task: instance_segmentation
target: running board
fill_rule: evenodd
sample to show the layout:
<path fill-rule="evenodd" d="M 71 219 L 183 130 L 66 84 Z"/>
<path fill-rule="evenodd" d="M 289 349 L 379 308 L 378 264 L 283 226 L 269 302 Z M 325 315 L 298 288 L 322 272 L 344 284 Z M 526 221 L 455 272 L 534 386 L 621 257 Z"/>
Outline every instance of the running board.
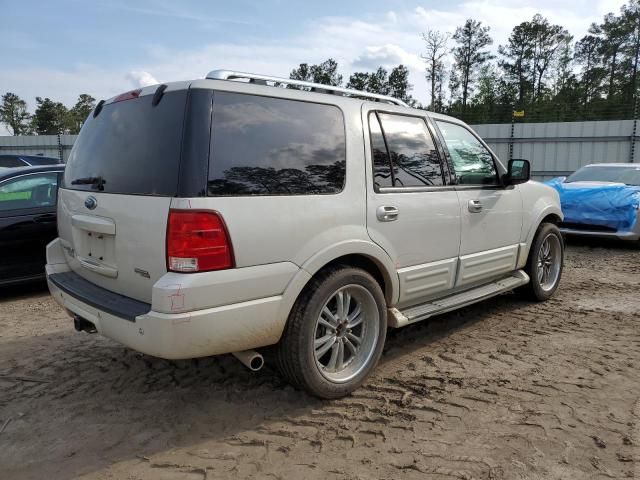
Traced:
<path fill-rule="evenodd" d="M 502 293 L 512 290 L 529 282 L 530 278 L 524 271 L 518 270 L 509 276 L 499 280 L 437 300 L 415 306 L 401 311 L 395 308 L 389 309 L 389 326 L 399 328 L 431 317 L 440 314 L 482 301 Z"/>

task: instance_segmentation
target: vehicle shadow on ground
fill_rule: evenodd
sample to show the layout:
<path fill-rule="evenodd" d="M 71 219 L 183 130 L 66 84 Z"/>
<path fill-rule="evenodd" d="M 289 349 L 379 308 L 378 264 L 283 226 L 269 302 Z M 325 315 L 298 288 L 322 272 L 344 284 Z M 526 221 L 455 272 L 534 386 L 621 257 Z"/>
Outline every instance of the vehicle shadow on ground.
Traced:
<path fill-rule="evenodd" d="M 0 302 L 20 300 L 29 298 L 35 295 L 48 293 L 48 288 L 45 280 L 33 282 L 27 283 L 0 287 Z"/>
<path fill-rule="evenodd" d="M 241 440 L 244 432 L 255 431 L 261 424 L 294 419 L 332 406 L 332 402 L 316 399 L 287 385 L 270 366 L 257 373 L 250 372 L 230 355 L 185 361 L 167 361 L 136 353 L 100 336 L 75 333 L 69 320 L 69 331 L 0 343 L 0 426 L 9 418 L 10 423 L 0 437 L 0 478 L 41 478 L 43 471 L 51 472 L 55 478 L 70 478 L 95 471 L 117 462 L 144 458 L 174 448 L 194 448 L 202 442 L 222 442 L 230 445 Z M 442 338 L 486 320 L 498 311 L 516 311 L 527 304 L 508 294 L 492 300 L 398 330 L 390 330 L 380 368 L 391 362 L 407 360 L 418 350 L 425 349 Z"/>
<path fill-rule="evenodd" d="M 619 251 L 623 252 L 636 251 L 640 252 L 640 241 L 628 241 L 616 239 L 600 238 L 594 238 L 574 236 L 565 236 L 565 242 L 566 246 L 574 247 L 599 248 L 608 249 L 613 252 Z"/>

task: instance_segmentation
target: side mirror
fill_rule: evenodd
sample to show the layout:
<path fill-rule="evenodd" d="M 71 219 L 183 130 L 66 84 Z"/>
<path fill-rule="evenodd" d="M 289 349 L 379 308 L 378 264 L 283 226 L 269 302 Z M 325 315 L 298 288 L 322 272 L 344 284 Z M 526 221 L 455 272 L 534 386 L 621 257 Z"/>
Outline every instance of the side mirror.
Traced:
<path fill-rule="evenodd" d="M 505 180 L 506 185 L 515 185 L 525 183 L 530 180 L 530 161 L 523 159 L 511 159 L 508 164 L 508 172 Z"/>

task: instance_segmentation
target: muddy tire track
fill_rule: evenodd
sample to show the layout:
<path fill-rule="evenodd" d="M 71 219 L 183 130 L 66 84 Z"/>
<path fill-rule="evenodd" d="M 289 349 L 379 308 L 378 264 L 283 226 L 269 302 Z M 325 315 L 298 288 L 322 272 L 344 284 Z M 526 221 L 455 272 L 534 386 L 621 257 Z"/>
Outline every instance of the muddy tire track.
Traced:
<path fill-rule="evenodd" d="M 381 364 L 367 383 L 349 398 L 329 402 L 319 401 L 289 387 L 269 368 L 253 375 L 230 356 L 173 362 L 140 355 L 101 337 L 75 333 L 70 321 L 42 289 L 4 293 L 0 300 L 0 479 L 62 478 L 201 479 L 236 478 L 449 479 L 632 478 L 639 475 L 640 410 L 640 250 L 596 243 L 568 247 L 566 268 L 558 295 L 544 304 L 528 303 L 511 294 L 405 329 L 390 332 Z"/>

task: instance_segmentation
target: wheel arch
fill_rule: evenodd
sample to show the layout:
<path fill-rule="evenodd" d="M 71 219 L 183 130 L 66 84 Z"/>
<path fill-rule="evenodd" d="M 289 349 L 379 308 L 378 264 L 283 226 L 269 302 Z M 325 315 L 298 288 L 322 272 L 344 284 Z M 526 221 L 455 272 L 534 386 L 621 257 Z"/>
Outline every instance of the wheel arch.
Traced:
<path fill-rule="evenodd" d="M 532 216 L 535 220 L 531 222 L 530 227 L 523 241 L 525 248 L 520 257 L 521 261 L 527 259 L 536 233 L 543 223 L 552 223 L 556 225 L 560 224 L 564 217 L 560 207 L 556 205 L 549 203 L 540 208 L 536 209 L 538 211 Z"/>
<path fill-rule="evenodd" d="M 395 266 L 387 253 L 379 246 L 372 242 L 364 240 L 349 240 L 332 246 L 317 253 L 302 265 L 302 268 L 312 276 L 331 265 L 342 263 L 362 268 L 372 274 L 381 285 L 388 305 L 392 305 L 396 303 L 399 296 L 399 281 Z"/>
<path fill-rule="evenodd" d="M 388 306 L 395 305 L 399 296 L 399 281 L 394 264 L 386 252 L 379 246 L 371 242 L 363 240 L 354 240 L 340 243 L 318 252 L 303 264 L 301 268 L 288 285 L 283 295 L 279 315 L 282 320 L 282 326 L 283 330 L 295 302 L 308 284 L 311 279 L 327 268 L 340 264 L 348 265 L 361 268 L 370 273 L 381 286 Z"/>

